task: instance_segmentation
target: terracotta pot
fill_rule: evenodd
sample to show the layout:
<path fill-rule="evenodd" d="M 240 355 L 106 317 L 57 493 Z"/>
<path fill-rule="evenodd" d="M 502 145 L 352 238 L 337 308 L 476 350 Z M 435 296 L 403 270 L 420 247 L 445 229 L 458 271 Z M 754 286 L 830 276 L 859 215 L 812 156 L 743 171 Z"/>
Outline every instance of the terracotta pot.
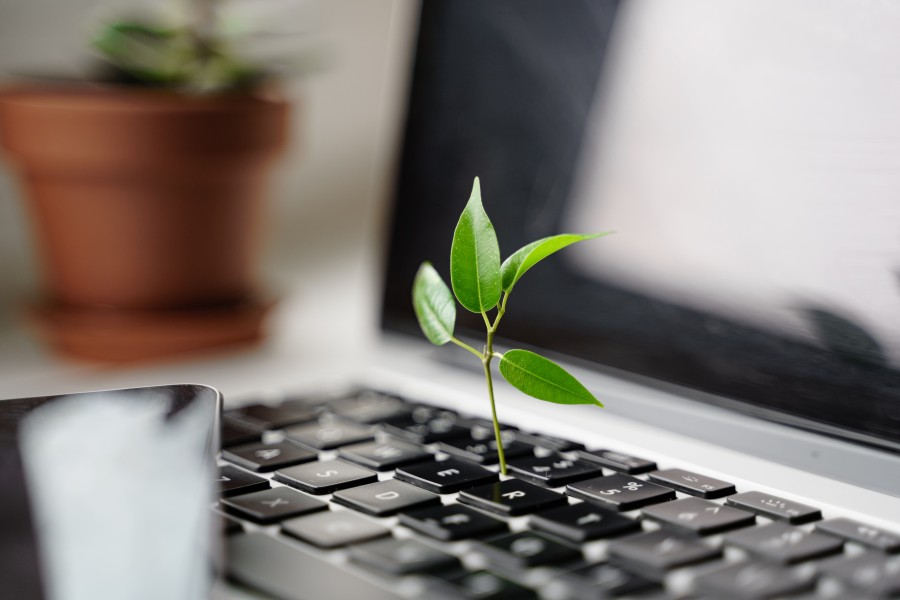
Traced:
<path fill-rule="evenodd" d="M 259 340 L 264 319 L 273 302 L 256 294 L 254 261 L 259 243 L 263 192 L 269 167 L 286 142 L 288 107 L 284 101 L 244 93 L 204 98 L 159 91 L 118 88 L 73 88 L 19 87 L 0 90 L 0 142 L 19 174 L 34 222 L 47 290 L 44 298 L 29 311 L 50 343 L 64 354 L 105 361 L 143 360 Z"/>
<path fill-rule="evenodd" d="M 50 304 L 66 307 L 106 307 L 120 310 L 177 309 L 241 303 L 254 292 L 254 264 L 259 238 L 262 196 L 268 169 L 286 142 L 288 107 L 284 101 L 245 94 L 210 97 L 191 97 L 174 93 L 123 88 L 58 89 L 18 87 L 0 91 L 0 141 L 20 175 L 24 193 L 30 200 Z"/>

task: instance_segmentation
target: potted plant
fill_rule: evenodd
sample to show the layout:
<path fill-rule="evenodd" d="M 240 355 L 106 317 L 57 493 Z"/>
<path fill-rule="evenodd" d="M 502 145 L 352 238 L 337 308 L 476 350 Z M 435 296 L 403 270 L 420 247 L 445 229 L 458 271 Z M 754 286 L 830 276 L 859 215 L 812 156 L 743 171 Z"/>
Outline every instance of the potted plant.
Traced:
<path fill-rule="evenodd" d="M 233 23 L 222 16 L 218 2 L 194 2 L 172 20 L 116 21 L 103 26 L 92 43 L 106 63 L 101 75 L 84 82 L 19 83 L 0 89 L 0 143 L 17 172 L 35 226 L 38 253 L 42 261 L 46 293 L 32 311 L 55 347 L 68 354 L 103 360 L 135 360 L 258 339 L 269 303 L 257 293 L 254 271 L 267 173 L 286 143 L 289 105 L 271 81 L 281 62 L 253 63 L 236 50 L 240 45 Z"/>

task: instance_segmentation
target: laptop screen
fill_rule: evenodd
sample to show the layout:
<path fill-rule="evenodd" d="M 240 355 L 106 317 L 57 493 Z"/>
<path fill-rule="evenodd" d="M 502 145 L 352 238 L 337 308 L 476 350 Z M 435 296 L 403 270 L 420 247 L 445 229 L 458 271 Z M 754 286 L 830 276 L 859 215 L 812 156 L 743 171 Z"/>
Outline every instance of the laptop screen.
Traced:
<path fill-rule="evenodd" d="M 424 2 L 396 194 L 382 323 L 389 330 L 420 336 L 410 301 L 412 280 L 420 261 L 431 260 L 448 283 L 451 235 L 476 175 L 480 177 L 485 207 L 496 228 L 503 257 L 540 236 L 615 230 L 616 234 L 567 249 L 533 269 L 517 286 L 500 332 L 507 344 L 544 348 L 662 386 L 671 386 L 707 402 L 878 447 L 900 452 L 900 239 L 896 227 L 900 180 L 858 137 L 876 118 L 846 118 L 824 133 L 820 127 L 848 107 L 866 111 L 854 98 L 812 103 L 819 85 L 840 84 L 841 69 L 824 82 L 784 76 L 782 57 L 757 52 L 747 60 L 734 37 L 702 35 L 717 28 L 715 20 L 688 43 L 674 42 L 670 54 L 664 38 L 680 21 L 626 11 L 616 2 L 476 1 Z M 460 309 L 459 330 L 479 340 L 482 318 Z"/>

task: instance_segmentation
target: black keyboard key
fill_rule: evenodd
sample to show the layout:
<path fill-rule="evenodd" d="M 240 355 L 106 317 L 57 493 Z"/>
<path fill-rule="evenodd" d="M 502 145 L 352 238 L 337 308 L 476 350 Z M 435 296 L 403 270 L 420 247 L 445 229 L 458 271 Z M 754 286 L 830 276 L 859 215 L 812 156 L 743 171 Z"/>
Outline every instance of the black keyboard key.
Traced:
<path fill-rule="evenodd" d="M 264 490 L 269 488 L 270 484 L 268 480 L 251 474 L 229 465 L 219 467 L 216 481 L 219 485 L 220 494 L 224 497 L 228 497 L 243 494 Z"/>
<path fill-rule="evenodd" d="M 382 426 L 385 432 L 400 438 L 417 443 L 426 444 L 468 436 L 470 434 L 469 429 L 458 424 L 456 415 L 449 411 L 444 411 L 431 407 L 419 405 L 413 408 L 410 414 L 388 420 Z"/>
<path fill-rule="evenodd" d="M 400 481 L 390 479 L 345 490 L 335 492 L 332 501 L 378 517 L 390 516 L 402 510 L 410 510 L 440 504 L 440 498 L 436 495 Z"/>
<path fill-rule="evenodd" d="M 652 504 L 673 500 L 676 496 L 673 490 L 623 474 L 615 474 L 610 476 L 595 478 L 567 485 L 566 493 L 572 496 L 586 500 L 597 502 L 621 512 L 633 510 Z"/>
<path fill-rule="evenodd" d="M 801 524 L 822 519 L 821 510 L 814 507 L 757 491 L 751 491 L 732 495 L 727 500 L 727 504 L 776 520 L 786 521 L 791 524 Z"/>
<path fill-rule="evenodd" d="M 738 528 L 750 526 L 755 523 L 755 517 L 752 513 L 698 498 L 683 498 L 677 500 L 645 508 L 641 511 L 643 516 L 662 523 L 669 527 L 685 532 L 700 535 L 711 535 Z"/>
<path fill-rule="evenodd" d="M 564 505 L 568 502 L 565 496 L 556 492 L 542 488 L 518 479 L 509 479 L 503 481 L 461 491 L 459 497 L 460 502 L 491 512 L 507 516 L 516 516 Z"/>
<path fill-rule="evenodd" d="M 565 458 L 558 455 L 550 455 L 541 457 L 534 456 L 515 459 L 509 463 L 509 469 L 519 477 L 546 487 L 557 487 L 566 485 L 573 482 L 603 475 L 600 466 L 583 461 L 578 461 Z"/>
<path fill-rule="evenodd" d="M 895 598 L 900 596 L 900 557 L 893 557 L 877 552 L 868 552 L 857 556 L 836 558 L 823 563 L 820 570 L 821 574 L 837 579 L 851 588 L 880 598 Z"/>
<path fill-rule="evenodd" d="M 463 419 L 458 419 L 457 423 L 461 426 L 469 428 L 471 437 L 477 440 L 484 440 L 495 439 L 495 433 L 493 423 L 490 419 L 480 418 L 465 418 Z M 499 426 L 504 442 L 505 442 L 518 432 L 518 428 L 501 423 Z"/>
<path fill-rule="evenodd" d="M 505 535 L 485 542 L 478 548 L 487 558 L 490 563 L 500 569 L 513 570 L 519 570 L 539 566 L 569 562 L 581 558 L 581 553 L 578 549 L 553 540 L 539 533 L 527 532 L 519 532 Z"/>
<path fill-rule="evenodd" d="M 496 441 L 493 437 L 487 439 L 471 436 L 444 441 L 439 444 L 439 449 L 453 456 L 481 464 L 498 464 L 499 458 Z M 520 456 L 533 455 L 533 447 L 529 445 L 514 439 L 511 434 L 504 437 L 502 433 L 504 454 L 507 460 Z"/>
<path fill-rule="evenodd" d="M 794 564 L 842 552 L 843 541 L 818 532 L 809 532 L 782 522 L 776 522 L 731 533 L 725 536 L 725 543 L 743 549 L 760 560 L 782 564 Z"/>
<path fill-rule="evenodd" d="M 697 539 L 683 537 L 661 530 L 657 530 L 614 540 L 609 544 L 608 553 L 610 560 L 634 569 L 639 573 L 656 579 L 668 570 L 719 558 L 722 554 L 721 549 L 710 546 Z"/>
<path fill-rule="evenodd" d="M 328 504 L 286 487 L 279 486 L 274 488 L 240 496 L 234 498 L 221 500 L 222 506 L 231 513 L 258 523 L 267 524 L 288 518 L 326 509 Z"/>
<path fill-rule="evenodd" d="M 374 436 L 371 428 L 358 425 L 329 419 L 319 422 L 289 427 L 285 431 L 285 435 L 292 440 L 318 450 L 326 450 L 333 449 L 346 445 L 372 440 Z"/>
<path fill-rule="evenodd" d="M 639 532 L 641 528 L 639 522 L 597 505 L 588 501 L 577 504 L 562 507 L 542 512 L 531 516 L 530 521 L 532 527 L 578 543 L 604 538 Z"/>
<path fill-rule="evenodd" d="M 480 600 L 537 600 L 539 596 L 533 591 L 498 575 L 487 571 L 476 571 L 449 575 L 443 579 L 434 581 L 439 582 L 432 594 L 431 589 L 422 597 L 429 598 L 446 598 L 448 584 L 452 592 L 452 598 L 474 598 Z"/>
<path fill-rule="evenodd" d="M 225 448 L 237 445 L 246 444 L 260 441 L 262 436 L 261 431 L 238 421 L 224 417 L 221 420 L 221 426 L 220 437 L 221 447 Z"/>
<path fill-rule="evenodd" d="M 833 518 L 821 522 L 816 525 L 816 530 L 831 535 L 888 553 L 895 553 L 900 552 L 900 535 L 847 518 Z"/>
<path fill-rule="evenodd" d="M 631 475 L 640 474 L 655 470 L 657 466 L 655 462 L 640 458 L 609 450 L 578 451 L 579 457 L 619 472 Z"/>
<path fill-rule="evenodd" d="M 772 564 L 751 561 L 724 566 L 698 576 L 695 580 L 695 586 L 697 590 L 717 597 L 759 600 L 792 595 L 812 590 L 815 584 L 814 579 L 810 574 Z"/>
<path fill-rule="evenodd" d="M 734 484 L 680 469 L 667 469 L 649 473 L 650 480 L 673 488 L 684 493 L 708 499 L 713 499 L 735 494 L 736 490 Z"/>
<path fill-rule="evenodd" d="M 283 522 L 281 528 L 284 533 L 320 547 L 330 549 L 366 541 L 389 535 L 390 530 L 352 511 L 340 510 L 342 511 L 326 511 L 296 518 Z"/>
<path fill-rule="evenodd" d="M 662 590 L 658 584 L 613 564 L 604 562 L 585 565 L 561 575 L 553 580 L 549 586 L 557 589 L 561 586 L 563 591 L 555 597 L 563 597 L 573 600 L 604 600 L 628 595 Z"/>
<path fill-rule="evenodd" d="M 280 536 L 272 536 L 260 533 L 229 537 L 226 553 L 229 578 L 255 590 L 259 590 L 270 596 L 285 600 L 335 600 L 342 599 L 365 600 L 398 600 L 397 594 L 376 585 L 371 578 L 348 570 L 343 565 L 335 565 L 323 557 L 299 548 L 297 543 Z"/>
<path fill-rule="evenodd" d="M 516 432 L 516 438 L 521 441 L 528 444 L 556 452 L 565 452 L 585 449 L 583 444 L 562 438 L 536 433 L 530 433 Z"/>
<path fill-rule="evenodd" d="M 499 478 L 497 473 L 471 463 L 451 458 L 445 461 L 424 463 L 398 468 L 395 474 L 396 479 L 412 484 L 432 492 L 442 494 L 454 493 L 464 489 L 495 481 Z"/>
<path fill-rule="evenodd" d="M 222 458 L 250 470 L 261 472 L 266 472 L 293 465 L 311 461 L 317 459 L 317 454 L 287 441 L 265 444 L 259 443 L 239 446 L 228 449 L 222 450 Z"/>
<path fill-rule="evenodd" d="M 287 407 L 302 407 L 316 410 L 320 412 L 326 408 L 336 397 L 330 393 L 321 393 L 319 394 L 304 394 L 300 395 L 294 394 L 288 394 L 280 405 Z"/>
<path fill-rule="evenodd" d="M 408 527 L 433 538 L 445 541 L 457 540 L 508 532 L 508 527 L 506 523 L 460 504 L 450 504 L 401 513 L 399 517 L 400 523 Z"/>
<path fill-rule="evenodd" d="M 255 404 L 227 411 L 225 414 L 228 418 L 240 421 L 251 427 L 261 430 L 279 429 L 285 426 L 317 420 L 318 412 L 310 407 L 294 404 L 285 404 L 277 406 Z"/>
<path fill-rule="evenodd" d="M 339 456 L 344 459 L 378 471 L 391 470 L 401 466 L 433 459 L 433 455 L 426 451 L 421 446 L 398 440 L 390 440 L 381 442 L 367 442 L 344 447 L 340 449 Z"/>
<path fill-rule="evenodd" d="M 342 460 L 331 460 L 302 464 L 277 471 L 274 476 L 275 480 L 306 492 L 319 495 L 332 493 L 337 490 L 370 483 L 377 481 L 377 476 L 375 472 Z"/>
<path fill-rule="evenodd" d="M 388 575 L 401 576 L 415 573 L 441 571 L 459 566 L 459 561 L 456 557 L 438 550 L 414 539 L 401 540 L 391 538 L 366 543 L 361 545 L 355 546 L 350 549 L 350 557 L 353 561 Z"/>
<path fill-rule="evenodd" d="M 411 416 L 415 422 L 423 423 L 434 418 L 445 418 L 455 423 L 462 419 L 457 412 L 451 409 L 420 403 L 412 405 L 412 409 Z"/>
<path fill-rule="evenodd" d="M 405 416 L 411 413 L 412 407 L 407 403 L 398 397 L 367 390 L 353 396 L 338 399 L 331 402 L 328 407 L 331 412 L 340 418 L 362 424 L 375 424 Z"/>

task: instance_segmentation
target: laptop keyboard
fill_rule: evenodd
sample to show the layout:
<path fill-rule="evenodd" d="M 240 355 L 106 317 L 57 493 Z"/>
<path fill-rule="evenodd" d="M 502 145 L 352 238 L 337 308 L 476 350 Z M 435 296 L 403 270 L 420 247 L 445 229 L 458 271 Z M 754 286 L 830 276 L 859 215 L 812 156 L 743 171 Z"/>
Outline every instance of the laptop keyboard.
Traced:
<path fill-rule="evenodd" d="M 224 413 L 217 511 L 223 514 L 223 534 L 228 538 L 227 574 L 239 584 L 281 598 L 449 598 L 509 599 L 696 598 L 900 598 L 900 535 L 844 518 L 826 518 L 821 509 L 753 490 L 738 490 L 732 483 L 604 448 L 593 448 L 543 433 L 502 428 L 510 476 L 498 476 L 492 424 L 445 408 L 411 402 L 392 395 L 365 390 L 335 399 L 294 399 L 277 406 L 253 405 Z"/>

